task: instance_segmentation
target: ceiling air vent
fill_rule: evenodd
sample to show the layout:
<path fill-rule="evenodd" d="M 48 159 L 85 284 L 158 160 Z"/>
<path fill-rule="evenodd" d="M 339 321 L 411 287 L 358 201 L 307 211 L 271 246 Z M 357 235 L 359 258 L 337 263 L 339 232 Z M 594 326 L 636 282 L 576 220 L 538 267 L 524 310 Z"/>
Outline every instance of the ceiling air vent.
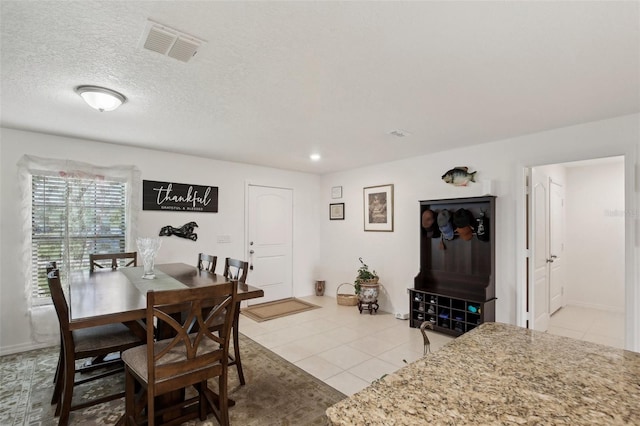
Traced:
<path fill-rule="evenodd" d="M 203 40 L 161 24 L 148 20 L 142 39 L 142 47 L 144 48 L 181 61 L 187 62 L 197 53 L 199 48 L 206 42 Z"/>

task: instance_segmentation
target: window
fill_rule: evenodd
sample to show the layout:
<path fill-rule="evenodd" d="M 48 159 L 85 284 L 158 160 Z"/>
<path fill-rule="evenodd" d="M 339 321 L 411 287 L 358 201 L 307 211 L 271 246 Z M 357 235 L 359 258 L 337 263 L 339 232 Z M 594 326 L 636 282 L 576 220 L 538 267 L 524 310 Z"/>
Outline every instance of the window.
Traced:
<path fill-rule="evenodd" d="M 31 183 L 32 205 L 32 240 L 31 244 L 32 278 L 31 294 L 35 304 L 48 303 L 50 295 L 46 277 L 46 267 L 48 262 L 57 261 L 62 271 L 89 268 L 89 253 L 121 252 L 125 251 L 126 229 L 126 183 L 108 180 L 102 177 L 70 176 L 61 173 L 57 175 L 32 175 Z"/>

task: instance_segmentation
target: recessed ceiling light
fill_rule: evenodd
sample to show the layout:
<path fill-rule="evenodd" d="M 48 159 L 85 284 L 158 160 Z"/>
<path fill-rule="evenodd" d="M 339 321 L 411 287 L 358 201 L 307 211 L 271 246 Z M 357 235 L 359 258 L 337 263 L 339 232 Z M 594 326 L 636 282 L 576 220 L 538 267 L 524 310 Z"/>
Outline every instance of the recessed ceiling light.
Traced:
<path fill-rule="evenodd" d="M 315 153 L 310 155 L 310 159 L 313 161 L 319 161 L 321 158 L 320 154 Z"/>
<path fill-rule="evenodd" d="M 408 136 L 412 135 L 408 132 L 404 130 L 400 129 L 397 129 L 390 131 L 389 134 L 396 137 L 402 137 Z"/>

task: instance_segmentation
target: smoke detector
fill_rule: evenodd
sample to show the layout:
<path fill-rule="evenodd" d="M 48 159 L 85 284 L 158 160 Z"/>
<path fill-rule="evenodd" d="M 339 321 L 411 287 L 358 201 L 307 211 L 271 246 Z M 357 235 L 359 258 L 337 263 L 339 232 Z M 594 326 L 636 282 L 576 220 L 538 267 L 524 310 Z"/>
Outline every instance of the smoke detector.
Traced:
<path fill-rule="evenodd" d="M 412 135 L 408 131 L 400 129 L 395 129 L 387 133 L 390 135 L 401 138 L 404 137 Z"/>
<path fill-rule="evenodd" d="M 184 62 L 188 62 L 198 51 L 198 50 L 206 41 L 151 20 L 148 20 L 140 43 L 141 47 Z"/>

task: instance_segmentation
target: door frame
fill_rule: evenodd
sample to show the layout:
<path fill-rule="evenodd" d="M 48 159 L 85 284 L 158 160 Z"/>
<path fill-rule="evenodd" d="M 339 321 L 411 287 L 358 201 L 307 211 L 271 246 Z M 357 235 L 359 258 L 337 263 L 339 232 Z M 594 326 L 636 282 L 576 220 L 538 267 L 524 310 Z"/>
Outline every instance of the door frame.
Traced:
<path fill-rule="evenodd" d="M 636 161 L 637 151 L 635 146 L 630 152 L 603 154 L 597 157 L 558 158 L 531 164 L 518 163 L 515 167 L 514 174 L 515 178 L 516 240 L 516 324 L 522 327 L 528 327 L 529 313 L 527 309 L 528 273 L 528 258 L 530 254 L 527 248 L 528 229 L 527 216 L 527 185 L 530 168 L 539 166 L 614 156 L 623 156 L 625 171 L 625 243 L 625 349 L 640 352 L 640 235 L 637 235 L 636 219 L 639 214 L 636 199 L 636 191 L 640 189 L 640 168 L 636 168 Z"/>

